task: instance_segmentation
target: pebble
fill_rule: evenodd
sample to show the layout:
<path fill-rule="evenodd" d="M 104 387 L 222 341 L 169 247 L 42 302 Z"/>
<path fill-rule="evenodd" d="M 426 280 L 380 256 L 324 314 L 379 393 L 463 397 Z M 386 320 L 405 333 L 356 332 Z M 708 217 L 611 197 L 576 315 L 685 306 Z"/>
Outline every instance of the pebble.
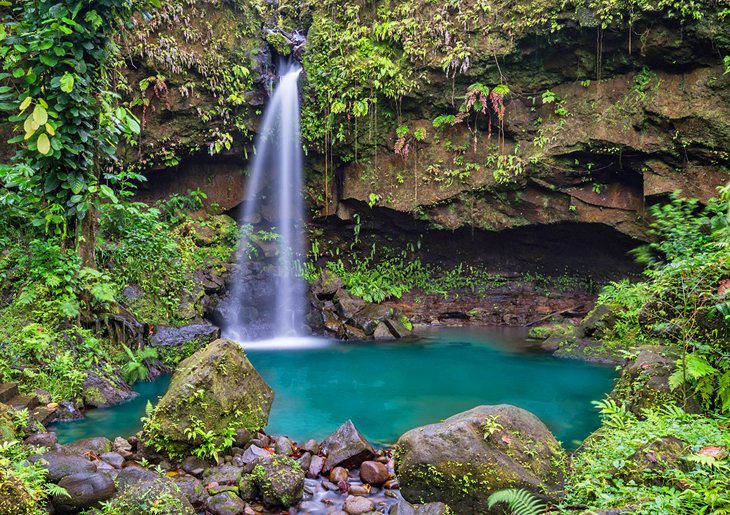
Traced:
<path fill-rule="evenodd" d="M 351 515 L 360 515 L 371 512 L 375 510 L 375 504 L 371 500 L 364 497 L 351 495 L 347 497 L 344 503 L 343 508 L 345 512 Z"/>
<path fill-rule="evenodd" d="M 334 483 L 338 483 L 342 481 L 348 481 L 348 471 L 343 467 L 334 467 L 329 474 L 329 480 Z"/>

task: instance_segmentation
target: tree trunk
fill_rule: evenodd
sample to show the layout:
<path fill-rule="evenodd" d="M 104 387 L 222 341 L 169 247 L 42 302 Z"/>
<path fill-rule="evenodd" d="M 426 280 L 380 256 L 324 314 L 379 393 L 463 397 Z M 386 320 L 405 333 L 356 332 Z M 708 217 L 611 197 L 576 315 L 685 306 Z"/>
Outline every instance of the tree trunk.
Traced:
<path fill-rule="evenodd" d="M 97 213 L 92 201 L 91 206 L 85 216 L 77 226 L 76 236 L 77 242 L 77 253 L 81 261 L 82 267 L 97 268 L 95 252 L 97 217 Z"/>

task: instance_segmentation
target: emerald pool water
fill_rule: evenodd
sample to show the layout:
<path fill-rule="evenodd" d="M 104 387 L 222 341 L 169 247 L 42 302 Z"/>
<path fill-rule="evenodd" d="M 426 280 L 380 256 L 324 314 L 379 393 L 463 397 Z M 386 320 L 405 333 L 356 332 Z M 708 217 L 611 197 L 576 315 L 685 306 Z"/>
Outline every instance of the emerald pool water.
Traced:
<path fill-rule="evenodd" d="M 347 419 L 351 419 L 362 433 L 375 444 L 391 444 L 405 431 L 414 427 L 438 421 L 481 404 L 513 404 L 535 413 L 568 448 L 573 448 L 599 426 L 599 419 L 591 401 L 600 399 L 610 390 L 615 373 L 613 368 L 529 352 L 525 344 L 525 331 L 510 329 L 495 330 L 437 329 L 421 340 L 385 343 L 308 340 L 302 346 L 288 343 L 251 344 L 246 347 L 249 359 L 276 393 L 267 430 L 268 434 L 284 434 L 299 442 L 310 438 L 323 439 Z M 61 443 L 84 437 L 130 435 L 138 431 L 147 400 L 155 402 L 167 387 L 170 378 L 161 378 L 153 382 L 137 384 L 138 397 L 130 402 L 110 408 L 89 411 L 85 420 L 59 423 L 54 428 Z"/>

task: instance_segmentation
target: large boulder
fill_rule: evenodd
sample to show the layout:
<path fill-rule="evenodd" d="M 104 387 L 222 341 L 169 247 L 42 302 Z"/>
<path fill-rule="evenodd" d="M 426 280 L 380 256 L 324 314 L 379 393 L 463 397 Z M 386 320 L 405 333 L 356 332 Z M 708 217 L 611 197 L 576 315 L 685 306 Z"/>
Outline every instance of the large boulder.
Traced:
<path fill-rule="evenodd" d="M 150 338 L 150 345 L 157 347 L 181 347 L 185 345 L 194 345 L 196 349 L 201 348 L 218 338 L 220 334 L 220 329 L 214 325 L 207 322 L 187 325 L 181 327 L 167 326 L 158 326 Z"/>
<path fill-rule="evenodd" d="M 85 379 L 82 388 L 82 397 L 85 405 L 89 407 L 105 407 L 123 402 L 129 400 L 137 395 L 125 381 L 117 374 L 110 374 L 98 368 L 87 371 Z"/>
<path fill-rule="evenodd" d="M 37 463 L 42 467 L 46 469 L 47 473 L 46 477 L 48 481 L 56 483 L 64 477 L 81 473 L 91 473 L 96 472 L 97 468 L 95 464 L 84 457 L 79 455 L 69 455 L 63 452 L 48 451 L 42 454 L 33 455 L 28 459 L 32 463 Z"/>
<path fill-rule="evenodd" d="M 626 408 L 638 416 L 643 416 L 643 410 L 663 406 L 668 403 L 678 405 L 688 412 L 693 413 L 701 413 L 700 404 L 688 389 L 683 387 L 672 390 L 669 383 L 669 378 L 674 371 L 677 358 L 669 349 L 659 346 L 642 346 L 637 348 L 638 352 L 636 359 L 624 368 L 612 394 L 618 401 L 625 404 Z"/>
<path fill-rule="evenodd" d="M 218 339 L 180 363 L 173 377 L 168 391 L 159 402 L 145 428 L 146 438 L 168 452 L 183 452 L 202 443 L 198 435 L 210 432 L 216 437 L 221 437 L 225 432 L 241 428 L 256 431 L 266 425 L 274 395 L 272 390 L 253 367 L 239 344 L 228 339 Z"/>
<path fill-rule="evenodd" d="M 327 455 L 323 470 L 326 472 L 337 466 L 341 466 L 347 468 L 353 468 L 357 467 L 366 461 L 374 457 L 375 453 L 373 447 L 355 427 L 352 421 L 348 420 L 342 425 L 323 442 L 321 448 L 322 452 Z"/>
<path fill-rule="evenodd" d="M 80 511 L 98 504 L 111 498 L 115 492 L 115 485 L 114 481 L 110 475 L 103 473 L 77 473 L 63 478 L 58 484 L 61 488 L 65 489 L 68 495 L 57 495 L 53 497 L 53 505 L 59 513 L 71 513 Z"/>
<path fill-rule="evenodd" d="M 150 507 L 155 506 L 155 513 L 170 515 L 195 515 L 195 511 L 179 487 L 168 477 L 162 476 L 153 471 L 140 467 L 133 466 L 122 469 L 119 473 L 116 480 L 117 490 L 114 496 L 107 503 L 108 513 L 123 513 L 127 515 L 146 515 L 150 513 Z"/>
<path fill-rule="evenodd" d="M 445 502 L 457 513 L 487 513 L 487 499 L 492 492 L 505 488 L 522 488 L 546 498 L 556 498 L 562 486 L 565 463 L 565 454 L 557 440 L 537 417 L 525 410 L 511 405 L 486 405 L 477 407 L 449 418 L 442 422 L 414 429 L 399 437 L 396 448 L 395 465 L 403 498 L 416 503 Z"/>

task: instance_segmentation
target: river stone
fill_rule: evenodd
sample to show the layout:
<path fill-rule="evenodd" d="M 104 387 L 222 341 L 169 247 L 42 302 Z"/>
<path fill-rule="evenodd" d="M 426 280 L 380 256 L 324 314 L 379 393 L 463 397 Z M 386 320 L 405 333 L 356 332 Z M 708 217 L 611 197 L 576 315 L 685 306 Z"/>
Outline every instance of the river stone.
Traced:
<path fill-rule="evenodd" d="M 99 408 L 121 403 L 137 396 L 138 394 L 132 390 L 130 386 L 118 375 L 110 375 L 98 369 L 87 371 L 82 388 L 82 397 L 84 404 L 88 407 L 94 407 Z"/>
<path fill-rule="evenodd" d="M 237 484 L 241 477 L 243 470 L 242 468 L 231 465 L 221 465 L 208 469 L 203 475 L 203 480 L 208 484 L 213 483 L 217 483 L 221 485 L 228 485 Z"/>
<path fill-rule="evenodd" d="M 171 478 L 172 482 L 178 487 L 180 491 L 189 501 L 194 507 L 202 507 L 209 496 L 207 491 L 201 481 L 193 476 L 187 475 L 178 475 Z"/>
<path fill-rule="evenodd" d="M 313 455 L 306 476 L 311 479 L 315 479 L 319 476 L 323 469 L 324 465 L 324 459 L 317 455 Z"/>
<path fill-rule="evenodd" d="M 376 340 L 392 340 L 396 338 L 391 332 L 389 328 L 385 322 L 380 322 L 375 328 L 372 336 Z"/>
<path fill-rule="evenodd" d="M 348 470 L 342 467 L 337 466 L 332 469 L 329 474 L 329 480 L 336 484 L 342 481 L 348 481 Z"/>
<path fill-rule="evenodd" d="M 49 432 L 40 433 L 32 434 L 25 439 L 24 442 L 27 445 L 39 447 L 45 447 L 50 449 L 54 448 L 57 443 L 57 437 L 55 433 Z"/>
<path fill-rule="evenodd" d="M 210 466 L 205 460 L 196 456 L 187 456 L 183 461 L 181 466 L 183 470 L 189 474 L 196 476 L 202 475 Z"/>
<path fill-rule="evenodd" d="M 183 452 L 200 443 L 196 439 L 190 440 L 184 431 L 195 425 L 197 429 L 220 436 L 231 426 L 255 431 L 266 425 L 274 396 L 273 392 L 250 363 L 239 344 L 231 340 L 218 339 L 180 363 L 172 379 L 169 389 L 159 402 L 145 428 L 151 437 L 164 440 L 170 447 Z"/>
<path fill-rule="evenodd" d="M 186 497 L 172 480 L 153 471 L 137 466 L 130 466 L 120 470 L 116 480 L 117 486 L 117 492 L 108 503 L 109 513 L 124 513 L 124 515 L 148 515 L 150 506 L 155 505 L 158 513 L 168 515 L 195 515 L 195 511 Z"/>
<path fill-rule="evenodd" d="M 197 344 L 197 348 L 201 348 L 220 337 L 220 329 L 213 324 L 207 323 L 193 324 L 180 327 L 166 326 L 158 326 L 150 339 L 150 346 L 174 347 L 178 347 L 193 341 Z"/>
<path fill-rule="evenodd" d="M 297 504 L 303 497 L 305 475 L 296 461 L 287 457 L 277 455 L 269 458 L 259 458 L 255 461 L 252 475 L 257 488 L 260 493 L 265 504 L 272 507 L 281 507 L 285 508 Z"/>
<path fill-rule="evenodd" d="M 58 486 L 63 488 L 68 492 L 68 496 L 64 495 L 54 496 L 52 501 L 55 508 L 61 513 L 66 513 L 78 511 L 92 506 L 100 502 L 110 499 L 115 494 L 115 484 L 111 476 L 105 473 L 91 473 L 86 472 L 69 475 L 59 481 Z"/>
<path fill-rule="evenodd" d="M 318 443 L 315 439 L 310 439 L 300 446 L 300 450 L 308 452 L 314 455 L 318 454 L 320 448 Z"/>
<path fill-rule="evenodd" d="M 359 298 L 352 295 L 344 289 L 340 288 L 336 292 L 334 296 L 334 302 L 339 316 L 346 320 L 353 318 L 357 313 L 367 305 L 367 302 Z"/>
<path fill-rule="evenodd" d="M 112 443 L 107 437 L 91 437 L 77 440 L 62 446 L 62 451 L 67 454 L 72 455 L 82 455 L 88 453 L 99 455 L 112 451 Z"/>
<path fill-rule="evenodd" d="M 359 515 L 372 512 L 375 510 L 375 505 L 373 501 L 365 497 L 349 495 L 344 501 L 343 510 L 350 515 Z"/>
<path fill-rule="evenodd" d="M 47 470 L 47 480 L 56 483 L 64 477 L 75 474 L 82 473 L 92 473 L 96 471 L 96 465 L 84 457 L 75 455 L 70 455 L 60 452 L 49 451 L 41 454 L 31 456 L 28 460 L 32 463 L 38 462 L 41 466 Z"/>
<path fill-rule="evenodd" d="M 374 461 L 364 461 L 360 467 L 360 478 L 363 482 L 375 485 L 381 485 L 387 481 L 389 477 L 389 473 L 387 468 L 384 464 Z"/>
<path fill-rule="evenodd" d="M 320 300 L 332 299 L 337 291 L 344 286 L 342 279 L 336 274 L 330 270 L 324 269 L 312 285 L 311 290 L 312 294 Z"/>
<path fill-rule="evenodd" d="M 404 500 L 400 500 L 397 504 L 393 506 L 389 512 L 389 515 L 450 515 L 454 513 L 446 504 L 439 502 L 430 503 L 417 505 L 413 505 Z"/>
<path fill-rule="evenodd" d="M 565 454 L 560 445 L 544 424 L 530 412 L 510 405 L 484 405 L 453 416 L 442 422 L 410 430 L 399 438 L 396 447 L 396 472 L 403 497 L 410 502 L 445 502 L 457 513 L 486 513 L 487 499 L 492 492 L 506 488 L 521 488 L 548 499 L 557 499 L 562 486 Z"/>
<path fill-rule="evenodd" d="M 293 446 L 291 441 L 288 437 L 284 436 L 273 436 L 272 439 L 274 442 L 274 447 L 276 454 L 279 454 L 287 456 L 293 454 Z"/>
<path fill-rule="evenodd" d="M 321 446 L 322 451 L 327 455 L 323 470 L 328 471 L 337 466 L 341 466 L 347 468 L 353 468 L 358 467 L 361 463 L 374 457 L 375 453 L 373 447 L 355 427 L 352 421 L 348 420 L 342 425 L 323 442 Z"/>
<path fill-rule="evenodd" d="M 241 458 L 241 462 L 243 466 L 245 472 L 250 472 L 254 465 L 254 462 L 259 458 L 267 458 L 271 457 L 271 453 L 262 448 L 255 445 L 250 445 L 243 454 Z"/>
<path fill-rule="evenodd" d="M 234 493 L 229 491 L 225 491 L 209 497 L 206 501 L 206 509 L 213 515 L 241 515 L 245 513 L 246 503 Z"/>
<path fill-rule="evenodd" d="M 108 452 L 100 455 L 101 460 L 115 468 L 121 468 L 124 462 L 124 458 L 118 453 L 114 452 Z"/>

